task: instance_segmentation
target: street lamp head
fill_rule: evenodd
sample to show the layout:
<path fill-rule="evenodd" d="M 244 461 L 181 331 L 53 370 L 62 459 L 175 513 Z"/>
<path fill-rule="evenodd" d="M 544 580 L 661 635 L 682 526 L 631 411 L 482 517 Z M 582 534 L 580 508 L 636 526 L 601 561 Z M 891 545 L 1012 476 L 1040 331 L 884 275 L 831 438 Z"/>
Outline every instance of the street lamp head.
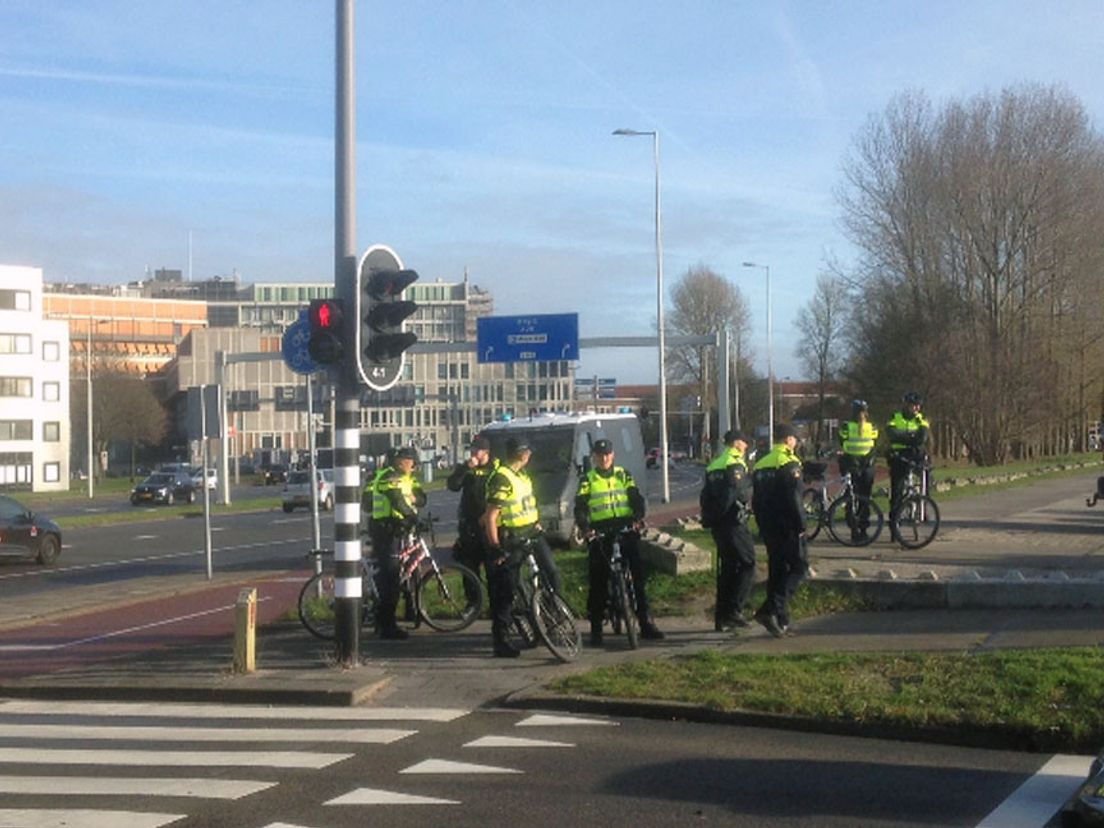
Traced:
<path fill-rule="evenodd" d="M 619 136 L 654 136 L 656 131 L 642 131 L 623 128 L 612 131 L 612 135 Z"/>
<path fill-rule="evenodd" d="M 742 263 L 742 266 L 747 267 L 758 267 L 761 265 L 755 264 L 757 263 L 751 262 L 746 261 Z"/>

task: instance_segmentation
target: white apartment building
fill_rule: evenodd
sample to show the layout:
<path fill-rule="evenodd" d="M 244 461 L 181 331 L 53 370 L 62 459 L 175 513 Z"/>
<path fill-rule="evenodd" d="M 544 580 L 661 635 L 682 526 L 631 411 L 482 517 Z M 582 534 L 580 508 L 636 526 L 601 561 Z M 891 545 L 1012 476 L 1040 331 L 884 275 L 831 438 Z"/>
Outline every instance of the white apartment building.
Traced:
<path fill-rule="evenodd" d="M 69 334 L 66 322 L 45 320 L 43 310 L 43 280 L 41 268 L 0 265 L 0 489 L 29 489 L 35 492 L 68 490 L 70 441 Z"/>

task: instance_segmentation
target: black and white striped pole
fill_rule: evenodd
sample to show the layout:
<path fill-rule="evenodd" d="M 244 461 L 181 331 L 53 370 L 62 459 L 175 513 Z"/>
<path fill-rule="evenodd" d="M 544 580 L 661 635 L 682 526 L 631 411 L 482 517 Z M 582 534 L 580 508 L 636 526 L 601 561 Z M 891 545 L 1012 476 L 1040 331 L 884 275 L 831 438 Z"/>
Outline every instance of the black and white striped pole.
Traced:
<path fill-rule="evenodd" d="M 334 428 L 335 508 L 334 546 L 335 568 L 335 659 L 341 667 L 355 666 L 359 660 L 359 615 L 361 600 L 360 560 L 362 552 L 360 535 L 359 390 L 356 361 L 351 347 L 345 347 L 346 358 L 337 365 L 337 399 Z M 335 295 L 347 309 L 356 307 L 357 287 L 357 262 L 355 232 L 355 97 L 354 70 L 354 0 L 336 0 L 335 229 Z M 344 343 L 353 344 L 355 340 L 355 314 L 344 315 L 342 337 Z"/>

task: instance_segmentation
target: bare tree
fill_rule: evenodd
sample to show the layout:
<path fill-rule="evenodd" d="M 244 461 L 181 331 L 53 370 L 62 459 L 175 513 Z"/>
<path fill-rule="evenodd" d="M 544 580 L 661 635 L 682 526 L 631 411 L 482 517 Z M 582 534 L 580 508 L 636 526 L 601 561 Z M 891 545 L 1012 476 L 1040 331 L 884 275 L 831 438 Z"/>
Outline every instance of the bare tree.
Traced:
<path fill-rule="evenodd" d="M 794 351 L 809 376 L 813 378 L 817 386 L 818 397 L 817 412 L 817 438 L 822 441 L 825 415 L 825 402 L 829 383 L 836 379 L 842 367 L 846 346 L 843 338 L 848 321 L 851 302 L 843 280 L 826 271 L 818 276 L 815 290 L 808 303 L 799 309 L 795 322 L 801 337 Z"/>
<path fill-rule="evenodd" d="M 150 445 L 160 442 L 166 435 L 169 423 L 169 417 L 164 407 L 157 398 L 148 380 L 123 373 L 114 372 L 101 375 L 95 379 L 94 406 L 94 445 L 97 451 L 105 449 L 110 441 L 125 441 L 131 445 L 131 477 L 134 475 L 135 450 L 138 444 Z"/>

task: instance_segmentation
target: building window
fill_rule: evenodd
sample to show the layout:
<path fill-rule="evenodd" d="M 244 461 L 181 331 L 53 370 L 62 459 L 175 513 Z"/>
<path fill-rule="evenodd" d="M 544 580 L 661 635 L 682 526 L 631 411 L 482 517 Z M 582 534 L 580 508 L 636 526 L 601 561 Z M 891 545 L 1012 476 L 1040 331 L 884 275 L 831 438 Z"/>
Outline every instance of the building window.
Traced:
<path fill-rule="evenodd" d="M 49 483 L 55 483 L 60 481 L 60 463 L 55 462 L 43 463 L 43 481 Z"/>
<path fill-rule="evenodd" d="M 29 311 L 31 308 L 31 296 L 30 291 L 9 289 L 0 289 L 0 310 L 12 310 Z"/>
<path fill-rule="evenodd" d="M 54 421 L 43 423 L 43 442 L 60 442 L 60 422 Z"/>
<path fill-rule="evenodd" d="M 49 362 L 55 362 L 60 361 L 60 343 L 53 341 L 43 342 L 43 347 L 42 360 Z"/>
<path fill-rule="evenodd" d="M 0 377 L 0 397 L 20 397 L 29 398 L 33 396 L 32 378 L 24 377 Z"/>
<path fill-rule="evenodd" d="M 0 486 L 9 485 L 27 484 L 31 482 L 33 455 L 29 452 L 21 452 L 17 453 L 0 453 Z"/>
<path fill-rule="evenodd" d="M 5 333 L 0 335 L 0 354 L 30 354 L 32 350 L 31 338 L 30 334 L 11 334 Z"/>
<path fill-rule="evenodd" d="M 50 402 L 55 402 L 60 400 L 60 383 L 56 382 L 44 382 L 42 385 L 43 396 L 42 397 L 43 401 Z"/>
<path fill-rule="evenodd" d="M 0 441 L 21 440 L 29 440 L 33 439 L 33 420 L 0 420 Z"/>

